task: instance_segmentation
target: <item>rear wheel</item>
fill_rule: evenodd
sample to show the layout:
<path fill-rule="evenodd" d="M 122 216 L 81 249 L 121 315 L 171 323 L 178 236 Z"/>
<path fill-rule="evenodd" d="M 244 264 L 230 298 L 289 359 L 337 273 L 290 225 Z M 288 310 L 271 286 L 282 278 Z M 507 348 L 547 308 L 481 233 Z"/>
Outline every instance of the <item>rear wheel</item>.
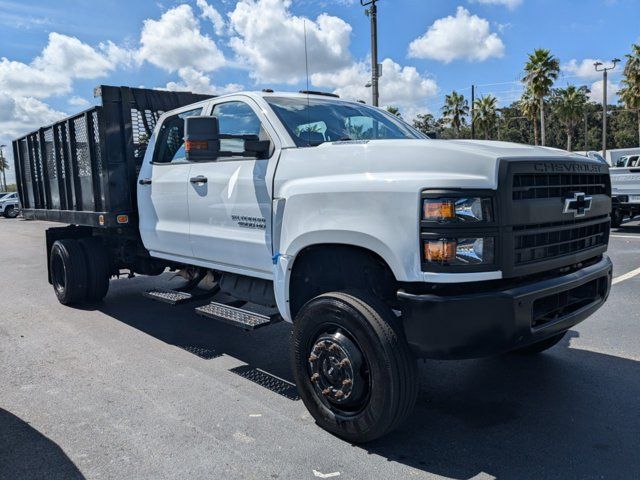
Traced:
<path fill-rule="evenodd" d="M 84 254 L 87 267 L 87 289 L 86 300 L 90 302 L 99 302 L 105 297 L 109 289 L 110 269 L 108 254 L 101 241 L 95 237 L 88 237 L 78 240 Z"/>
<path fill-rule="evenodd" d="M 512 353 L 527 355 L 538 354 L 543 352 L 551 348 L 559 343 L 565 336 L 566 332 L 557 335 L 525 347 L 518 349 L 514 350 Z"/>
<path fill-rule="evenodd" d="M 87 288 L 87 268 L 84 253 L 78 241 L 71 239 L 63 239 L 55 242 L 52 247 L 50 255 L 50 274 L 55 293 L 60 303 L 67 305 L 71 305 L 82 301 L 86 298 Z"/>
<path fill-rule="evenodd" d="M 396 318 L 388 307 L 372 295 L 361 292 L 349 293 L 335 292 L 318 296 L 306 304 L 296 316 L 292 337 L 292 358 L 294 375 L 302 400 L 320 427 L 346 440 L 357 443 L 371 441 L 384 435 L 400 425 L 412 411 L 418 391 L 416 359 L 412 355 Z"/>

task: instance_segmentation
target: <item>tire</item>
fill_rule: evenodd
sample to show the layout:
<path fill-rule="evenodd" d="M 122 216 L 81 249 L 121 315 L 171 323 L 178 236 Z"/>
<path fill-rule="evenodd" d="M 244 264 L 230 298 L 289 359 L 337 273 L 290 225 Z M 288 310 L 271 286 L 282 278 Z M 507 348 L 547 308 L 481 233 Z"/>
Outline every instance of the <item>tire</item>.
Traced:
<path fill-rule="evenodd" d="M 14 207 L 10 206 L 5 209 L 4 213 L 4 217 L 13 219 L 17 217 L 19 213 L 18 209 Z"/>
<path fill-rule="evenodd" d="M 92 237 L 86 237 L 78 241 L 84 254 L 87 267 L 87 286 L 86 301 L 91 302 L 100 302 L 107 294 L 109 289 L 110 271 L 110 265 L 107 252 L 102 243 L 98 238 Z"/>
<path fill-rule="evenodd" d="M 551 348 L 559 343 L 565 336 L 567 332 L 562 333 L 557 335 L 541 341 L 519 349 L 514 350 L 513 353 L 524 355 L 533 355 L 541 353 Z"/>
<path fill-rule="evenodd" d="M 318 425 L 333 434 L 352 443 L 363 443 L 379 438 L 399 426 L 413 410 L 418 391 L 416 359 L 411 353 L 399 323 L 390 309 L 376 297 L 364 292 L 333 292 L 316 297 L 303 306 L 295 319 L 292 335 L 292 361 L 294 377 L 302 400 Z"/>
<path fill-rule="evenodd" d="M 611 227 L 614 228 L 619 228 L 622 224 L 624 220 L 624 215 L 620 210 L 616 209 L 614 209 L 611 215 Z"/>
<path fill-rule="evenodd" d="M 77 240 L 69 239 L 55 241 L 52 247 L 50 255 L 50 269 L 51 279 L 55 293 L 60 303 L 64 305 L 72 305 L 82 301 L 86 298 L 87 290 L 87 270 L 85 258 L 82 248 Z"/>

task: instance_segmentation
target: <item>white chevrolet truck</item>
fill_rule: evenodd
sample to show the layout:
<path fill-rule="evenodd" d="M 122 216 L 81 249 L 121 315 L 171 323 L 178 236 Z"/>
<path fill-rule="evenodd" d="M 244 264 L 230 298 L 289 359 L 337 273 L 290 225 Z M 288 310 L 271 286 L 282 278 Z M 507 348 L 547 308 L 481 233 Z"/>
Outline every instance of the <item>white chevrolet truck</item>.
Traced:
<path fill-rule="evenodd" d="M 286 93 L 263 91 L 207 98 L 186 94 L 104 86 L 97 91 L 103 104 L 13 141 L 24 216 L 69 224 L 46 231 L 50 282 L 63 305 L 99 301 L 106 297 L 110 278 L 123 271 L 156 276 L 170 268 L 186 280 L 179 288 L 160 288 L 146 292 L 147 297 L 170 304 L 193 302 L 197 314 L 250 330 L 282 320 L 292 323 L 291 368 L 302 400 L 320 426 L 352 443 L 377 439 L 402 423 L 411 412 L 417 395 L 416 358 L 466 359 L 516 352 L 534 354 L 556 345 L 569 329 L 601 308 L 610 291 L 612 266 L 606 255 L 610 229 L 611 191 L 608 167 L 600 162 L 561 152 L 502 142 L 430 140 L 394 116 L 375 108 L 316 92 Z"/>

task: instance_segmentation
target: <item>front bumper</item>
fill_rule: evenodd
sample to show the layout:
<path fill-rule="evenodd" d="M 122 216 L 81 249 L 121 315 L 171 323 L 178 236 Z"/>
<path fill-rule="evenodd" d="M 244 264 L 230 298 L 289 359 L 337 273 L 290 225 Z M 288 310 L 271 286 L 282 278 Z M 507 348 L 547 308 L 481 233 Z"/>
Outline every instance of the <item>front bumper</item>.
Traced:
<path fill-rule="evenodd" d="M 568 274 L 531 283 L 527 283 L 501 290 L 464 295 L 449 296 L 428 294 L 420 295 L 399 291 L 398 296 L 403 314 L 403 325 L 408 342 L 417 356 L 424 358 L 453 359 L 458 358 L 477 358 L 499 354 L 535 343 L 566 331 L 592 314 L 605 302 L 610 292 L 612 275 L 612 263 L 608 257 L 604 257 L 597 263 Z"/>

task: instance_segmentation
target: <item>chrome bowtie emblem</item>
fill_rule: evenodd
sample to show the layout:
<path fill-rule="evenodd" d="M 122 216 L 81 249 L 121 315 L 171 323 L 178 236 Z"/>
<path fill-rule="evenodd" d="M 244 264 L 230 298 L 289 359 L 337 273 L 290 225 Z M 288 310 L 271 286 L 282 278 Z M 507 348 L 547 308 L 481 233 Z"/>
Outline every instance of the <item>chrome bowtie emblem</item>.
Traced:
<path fill-rule="evenodd" d="M 590 212 L 592 205 L 592 196 L 586 196 L 586 194 L 581 192 L 574 192 L 571 197 L 567 197 L 564 201 L 564 205 L 563 214 L 572 214 L 576 217 L 584 217 L 589 210 Z"/>

